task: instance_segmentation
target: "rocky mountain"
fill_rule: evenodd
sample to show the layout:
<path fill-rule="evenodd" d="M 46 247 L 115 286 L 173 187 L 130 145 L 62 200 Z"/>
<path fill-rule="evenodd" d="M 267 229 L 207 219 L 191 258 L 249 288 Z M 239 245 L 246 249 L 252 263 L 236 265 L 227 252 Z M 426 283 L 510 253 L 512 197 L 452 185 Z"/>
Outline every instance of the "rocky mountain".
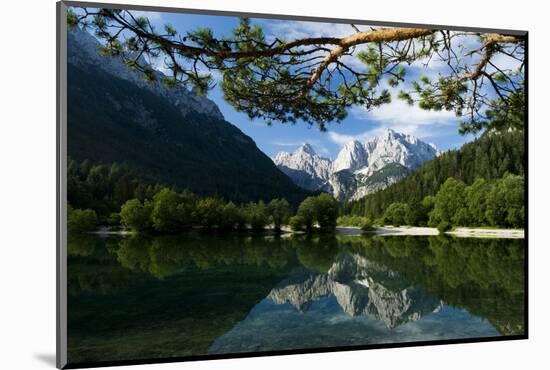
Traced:
<path fill-rule="evenodd" d="M 334 161 L 318 156 L 309 144 L 305 144 L 293 153 L 281 152 L 273 159 L 274 163 L 299 186 L 312 191 L 320 190 L 331 192 L 338 200 L 355 200 L 384 188 L 400 180 L 411 170 L 434 158 L 440 154 L 439 150 L 431 144 L 426 143 L 411 135 L 398 133 L 391 129 L 386 129 L 382 135 L 363 143 L 356 141 L 349 142 L 343 147 Z"/>
<path fill-rule="evenodd" d="M 200 96 L 184 88 L 169 88 L 162 83 L 164 76 L 160 71 L 156 72 L 157 80 L 152 82 L 147 82 L 143 80 L 142 76 L 134 72 L 123 63 L 121 58 L 113 57 L 104 57 L 98 53 L 99 42 L 96 38 L 86 31 L 77 27 L 67 33 L 68 43 L 67 58 L 69 64 L 82 66 L 87 65 L 96 67 L 107 73 L 130 82 L 141 88 L 151 92 L 166 99 L 184 115 L 193 112 L 198 112 L 217 119 L 223 120 L 224 118 L 217 105 L 206 97 Z"/>
<path fill-rule="evenodd" d="M 224 119 L 215 103 L 184 88 L 167 88 L 160 82 L 147 83 L 137 74 L 129 70 L 118 57 L 109 58 L 98 55 L 99 41 L 83 30 L 76 29 L 68 33 L 67 99 L 68 129 L 68 155 L 75 160 L 105 164 L 126 163 L 145 181 L 183 189 L 187 188 L 201 195 L 216 195 L 238 202 L 285 197 L 291 203 L 296 204 L 311 193 L 296 185 L 275 166 L 269 157 L 260 151 L 252 139 Z M 159 81 L 163 76 L 158 72 Z"/>
<path fill-rule="evenodd" d="M 367 150 L 366 146 L 358 141 L 355 140 L 344 145 L 333 164 L 332 168 L 333 172 L 337 172 L 342 170 L 346 170 L 355 171 L 360 170 L 368 166 L 369 153 Z"/>
<path fill-rule="evenodd" d="M 311 145 L 306 143 L 293 153 L 281 152 L 273 159 L 277 167 L 291 178 L 293 182 L 304 189 L 313 190 L 323 189 L 332 172 L 332 164 L 330 160 L 317 155 Z"/>
<path fill-rule="evenodd" d="M 361 256 L 352 254 L 341 254 L 329 270 L 325 273 L 303 271 L 283 281 L 271 291 L 268 297 L 276 304 L 282 304 L 289 303 L 301 312 L 305 312 L 313 302 L 322 298 L 333 295 L 344 312 L 351 316 L 370 315 L 385 323 L 388 328 L 394 328 L 405 323 L 418 320 L 427 314 L 437 311 L 441 308 L 442 302 L 420 289 L 413 286 L 399 274 Z"/>

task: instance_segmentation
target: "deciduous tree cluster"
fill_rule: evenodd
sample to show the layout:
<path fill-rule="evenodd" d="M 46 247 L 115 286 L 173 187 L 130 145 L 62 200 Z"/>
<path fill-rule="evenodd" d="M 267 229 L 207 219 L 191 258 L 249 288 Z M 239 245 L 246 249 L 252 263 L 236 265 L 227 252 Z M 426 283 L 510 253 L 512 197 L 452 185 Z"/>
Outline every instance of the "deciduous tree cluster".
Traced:
<path fill-rule="evenodd" d="M 413 205 L 400 202 L 392 203 L 385 211 L 383 216 L 376 222 L 380 224 L 427 226 L 437 227 L 441 231 L 446 231 L 453 226 L 469 226 L 524 227 L 525 216 L 524 201 L 524 177 L 507 173 L 503 178 L 491 182 L 480 178 L 476 179 L 472 185 L 468 186 L 463 182 L 450 177 L 445 181 L 435 196 L 427 196 L 418 204 Z"/>

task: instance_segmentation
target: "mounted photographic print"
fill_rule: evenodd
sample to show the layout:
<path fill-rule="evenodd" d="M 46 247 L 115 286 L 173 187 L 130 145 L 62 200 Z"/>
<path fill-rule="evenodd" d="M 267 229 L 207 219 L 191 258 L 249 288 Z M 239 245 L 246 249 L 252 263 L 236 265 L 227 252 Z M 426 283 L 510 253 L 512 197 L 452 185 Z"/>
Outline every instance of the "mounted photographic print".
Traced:
<path fill-rule="evenodd" d="M 68 368 L 318 352 L 527 338 L 527 32 L 304 17 L 104 4 L 60 2 L 58 12 L 58 368 Z"/>

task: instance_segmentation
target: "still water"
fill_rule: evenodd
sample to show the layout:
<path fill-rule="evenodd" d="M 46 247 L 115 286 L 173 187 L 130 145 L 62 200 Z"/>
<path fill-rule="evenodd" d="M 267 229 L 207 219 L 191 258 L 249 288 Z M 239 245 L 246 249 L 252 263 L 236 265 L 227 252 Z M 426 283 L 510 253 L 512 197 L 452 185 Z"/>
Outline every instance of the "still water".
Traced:
<path fill-rule="evenodd" d="M 69 363 L 174 357 L 403 342 L 516 335 L 524 333 L 524 240 L 447 238 L 443 237 L 352 236 L 320 237 L 271 237 L 186 235 L 154 238 L 132 237 L 125 238 L 88 236 L 69 239 L 68 252 L 68 351 Z"/>

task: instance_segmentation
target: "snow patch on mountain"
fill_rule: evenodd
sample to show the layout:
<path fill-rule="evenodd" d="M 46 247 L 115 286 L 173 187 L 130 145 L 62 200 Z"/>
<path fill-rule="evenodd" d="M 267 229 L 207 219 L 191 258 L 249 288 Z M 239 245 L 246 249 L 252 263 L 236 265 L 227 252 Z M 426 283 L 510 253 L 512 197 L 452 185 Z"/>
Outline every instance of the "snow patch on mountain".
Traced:
<path fill-rule="evenodd" d="M 327 191 L 340 200 L 353 200 L 358 199 L 368 194 L 382 189 L 398 181 L 413 169 L 438 156 L 441 152 L 432 144 L 426 143 L 411 135 L 399 133 L 391 129 L 386 129 L 381 135 L 363 143 L 356 140 L 347 143 L 341 150 L 334 161 L 318 156 L 310 145 L 306 143 L 292 153 L 280 152 L 273 159 L 274 163 L 298 185 L 309 190 L 315 190 Z"/>
<path fill-rule="evenodd" d="M 323 189 L 331 173 L 332 163 L 329 159 L 318 156 L 311 145 L 307 143 L 299 147 L 294 153 L 282 152 L 278 153 L 273 160 L 280 170 L 292 179 L 294 183 L 303 188 L 309 190 L 316 190 Z"/>

